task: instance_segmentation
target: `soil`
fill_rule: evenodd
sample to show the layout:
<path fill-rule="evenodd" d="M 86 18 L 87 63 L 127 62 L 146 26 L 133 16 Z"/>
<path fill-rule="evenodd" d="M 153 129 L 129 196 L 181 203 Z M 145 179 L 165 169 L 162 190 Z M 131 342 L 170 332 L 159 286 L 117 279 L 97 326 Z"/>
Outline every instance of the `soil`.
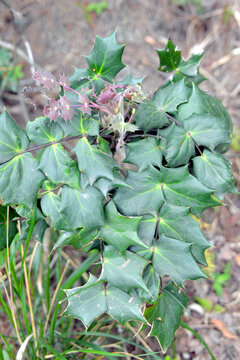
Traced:
<path fill-rule="evenodd" d="M 240 3 L 236 0 L 202 0 L 200 7 L 192 4 L 193 0 L 184 2 L 188 5 L 180 6 L 176 4 L 184 1 L 174 0 L 109 0 L 107 9 L 99 15 L 93 13 L 84 18 L 84 10 L 90 1 L 72 0 L 7 0 L 10 6 L 24 15 L 17 26 L 17 34 L 12 23 L 9 10 L 0 2 L 0 39 L 17 46 L 26 52 L 22 38 L 22 34 L 29 41 L 35 61 L 35 66 L 57 74 L 64 72 L 69 77 L 73 72 L 73 67 L 86 67 L 84 56 L 91 52 L 96 34 L 102 37 L 109 35 L 117 27 L 117 38 L 120 43 L 127 43 L 123 58 L 124 63 L 128 65 L 122 72 L 119 78 L 123 79 L 129 72 L 135 77 L 147 76 L 143 83 L 146 90 L 153 91 L 165 81 L 168 76 L 156 70 L 159 64 L 155 49 L 163 48 L 169 38 L 182 49 L 183 56 L 188 57 L 190 53 L 205 50 L 205 55 L 201 63 L 201 72 L 208 80 L 201 85 L 202 89 L 207 90 L 221 99 L 231 115 L 235 127 L 240 129 L 240 74 L 239 70 L 240 60 Z M 191 300 L 189 310 L 184 316 L 184 320 L 205 339 L 217 360 L 236 360 L 240 358 L 240 203 L 239 196 L 228 195 L 225 199 L 225 206 L 205 213 L 201 225 L 207 238 L 213 246 L 212 251 L 215 255 L 215 272 L 223 272 L 227 263 L 231 262 L 231 277 L 223 288 L 222 296 L 218 296 L 214 290 L 212 280 L 202 280 L 198 282 L 188 282 L 185 287 Z M 191 333 L 182 329 L 177 332 L 175 343 L 178 359 L 187 360 L 210 359 L 203 346 Z M 27 119 L 20 116 L 21 108 L 18 101 L 9 97 L 2 100 L 10 112 L 22 123 Z M 230 149 L 226 156 L 233 162 L 233 170 L 237 187 L 240 182 L 240 167 L 239 152 Z M 224 308 L 224 313 L 217 313 L 196 305 L 195 297 L 208 298 L 213 305 L 218 304 Z M 25 76 L 23 84 L 33 85 L 29 64 L 21 58 Z M 31 118 L 37 116 L 28 105 L 26 114 Z M 150 343 L 157 350 L 156 343 L 150 339 Z M 2 331 L 2 322 L 0 322 L 0 331 Z"/>

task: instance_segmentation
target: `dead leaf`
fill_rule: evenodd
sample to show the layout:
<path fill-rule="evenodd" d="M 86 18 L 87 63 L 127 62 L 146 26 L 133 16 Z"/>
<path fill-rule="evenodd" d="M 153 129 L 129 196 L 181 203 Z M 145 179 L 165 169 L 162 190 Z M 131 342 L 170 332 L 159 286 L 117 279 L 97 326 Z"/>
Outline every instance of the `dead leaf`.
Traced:
<path fill-rule="evenodd" d="M 236 254 L 235 261 L 238 267 L 240 267 L 240 252 L 237 256 Z"/>
<path fill-rule="evenodd" d="M 211 324 L 212 324 L 219 330 L 220 330 L 224 337 L 228 338 L 229 339 L 238 340 L 238 337 L 234 334 L 229 331 L 223 321 L 214 319 L 212 319 L 214 318 L 210 319 Z"/>
<path fill-rule="evenodd" d="M 156 42 L 155 39 L 150 36 L 145 36 L 144 39 L 145 42 L 153 46 L 157 43 Z"/>

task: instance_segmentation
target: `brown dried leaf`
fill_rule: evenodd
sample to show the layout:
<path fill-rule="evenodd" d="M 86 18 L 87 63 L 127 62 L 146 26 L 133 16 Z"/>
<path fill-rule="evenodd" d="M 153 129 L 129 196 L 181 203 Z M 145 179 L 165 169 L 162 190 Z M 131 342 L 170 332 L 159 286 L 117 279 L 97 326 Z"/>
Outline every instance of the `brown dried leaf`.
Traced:
<path fill-rule="evenodd" d="M 211 324 L 213 324 L 223 335 L 225 337 L 229 339 L 238 340 L 238 337 L 234 334 L 229 331 L 223 321 L 215 319 L 211 318 L 213 319 L 210 319 Z"/>

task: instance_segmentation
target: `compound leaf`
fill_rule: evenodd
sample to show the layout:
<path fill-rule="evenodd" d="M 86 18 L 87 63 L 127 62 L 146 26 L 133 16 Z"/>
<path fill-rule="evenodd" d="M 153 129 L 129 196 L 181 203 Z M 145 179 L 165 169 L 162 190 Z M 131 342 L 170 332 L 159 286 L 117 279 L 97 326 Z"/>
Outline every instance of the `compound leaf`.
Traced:
<path fill-rule="evenodd" d="M 78 141 L 74 149 L 77 156 L 79 170 L 87 175 L 89 179 L 90 185 L 94 184 L 95 181 L 99 178 L 104 177 L 110 180 L 114 181 L 114 177 L 113 170 L 120 167 L 115 161 L 115 160 L 107 154 L 92 146 L 91 145 L 86 137 L 84 137 Z"/>
<path fill-rule="evenodd" d="M 172 281 L 162 290 L 162 292 L 158 299 L 153 306 L 146 309 L 144 314 L 149 323 L 153 323 L 150 335 L 156 337 L 159 342 L 163 352 L 166 352 L 168 348 L 171 343 L 176 330 L 179 328 L 180 324 L 181 317 L 184 309 L 188 302 L 187 296 L 176 287 Z"/>
<path fill-rule="evenodd" d="M 47 117 L 38 117 L 33 121 L 29 121 L 27 124 L 26 128 L 27 134 L 30 139 L 33 143 L 38 144 L 40 145 L 49 143 L 60 140 L 63 138 L 63 131 L 59 125 L 58 122 L 51 122 L 49 118 Z"/>
<path fill-rule="evenodd" d="M 143 269 L 147 266 L 148 261 L 141 257 L 129 251 L 125 251 L 125 256 L 122 256 L 114 247 L 110 246 L 105 246 L 104 250 L 104 254 L 102 270 L 100 280 L 105 280 L 123 291 L 128 293 L 134 288 L 141 288 L 148 292 L 148 290 L 143 280 L 142 275 Z"/>
<path fill-rule="evenodd" d="M 55 184 L 62 183 L 67 184 L 73 187 L 79 187 L 79 178 L 80 180 L 79 171 L 76 162 L 71 159 L 68 153 L 61 144 L 54 144 L 45 149 L 41 157 L 39 167 L 45 174 L 51 182 Z"/>
<path fill-rule="evenodd" d="M 21 151 L 26 150 L 29 144 L 29 140 L 24 130 L 15 122 L 7 111 L 8 110 L 4 110 L 0 115 L 0 125 L 1 129 L 0 134 L 0 162 L 4 162 L 10 159 L 14 156 L 20 153 Z"/>
<path fill-rule="evenodd" d="M 45 177 L 43 173 L 38 169 L 38 163 L 36 159 L 34 159 L 30 153 L 24 153 L 24 154 L 16 156 L 5 164 L 0 165 L 0 197 L 4 203 L 8 203 L 9 204 L 13 203 L 22 204 L 31 207 L 33 207 L 39 188 L 41 183 Z"/>
<path fill-rule="evenodd" d="M 96 37 L 94 48 L 90 55 L 86 56 L 86 59 L 91 70 L 94 72 L 95 76 L 111 82 L 116 75 L 117 75 L 119 71 L 125 67 L 121 59 L 125 45 L 119 45 L 116 40 L 116 31 L 104 38 Z"/>
<path fill-rule="evenodd" d="M 219 153 L 213 153 L 209 150 L 205 149 L 202 156 L 195 157 L 193 160 L 193 172 L 196 177 L 201 183 L 210 188 L 214 190 L 217 196 L 223 198 L 224 194 L 228 192 L 231 193 L 236 193 L 237 191 L 234 185 L 234 179 L 232 173 L 231 167 L 231 163 Z"/>
<path fill-rule="evenodd" d="M 141 220 L 141 217 L 125 217 L 119 214 L 116 209 L 114 202 L 111 201 L 106 205 L 105 210 L 105 221 L 104 225 L 101 229 L 98 237 L 102 238 L 106 242 L 114 247 L 124 255 L 126 249 L 131 245 L 135 245 L 138 244 L 144 246 L 146 246 L 137 235 L 137 229 L 139 224 Z"/>
<path fill-rule="evenodd" d="M 161 236 L 157 242 L 154 250 L 153 259 L 153 266 L 156 272 L 161 276 L 165 275 L 169 275 L 172 279 L 177 285 L 181 285 L 185 280 L 190 279 L 194 280 L 202 277 L 206 277 L 202 271 L 201 271 L 192 255 L 191 250 L 191 244 L 184 243 L 180 241 L 167 237 Z"/>

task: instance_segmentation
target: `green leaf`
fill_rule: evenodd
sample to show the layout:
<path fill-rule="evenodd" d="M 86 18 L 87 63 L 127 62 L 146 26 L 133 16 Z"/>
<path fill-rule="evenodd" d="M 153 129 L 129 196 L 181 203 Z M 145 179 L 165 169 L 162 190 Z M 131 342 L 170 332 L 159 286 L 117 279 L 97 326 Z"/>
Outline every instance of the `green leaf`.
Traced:
<path fill-rule="evenodd" d="M 71 159 L 67 151 L 63 147 L 60 143 L 54 144 L 45 149 L 41 157 L 39 167 L 45 174 L 52 183 L 56 184 L 60 183 L 67 184 L 73 187 L 79 188 L 79 171 L 76 162 Z"/>
<path fill-rule="evenodd" d="M 151 99 L 146 101 L 141 104 L 137 110 L 134 118 L 137 126 L 147 132 L 152 129 L 157 128 L 161 128 L 166 125 L 170 122 L 165 113 L 173 113 L 177 110 L 177 106 L 185 102 L 187 102 L 191 91 L 185 84 L 184 79 L 180 81 L 175 83 L 170 83 L 166 86 L 160 87 Z"/>
<path fill-rule="evenodd" d="M 197 179 L 203 184 L 211 189 L 215 190 L 217 197 L 223 198 L 225 193 L 237 193 L 238 191 L 234 185 L 234 179 L 232 173 L 231 167 L 231 163 L 220 154 L 218 153 L 213 153 L 206 149 L 205 149 L 202 156 L 195 157 L 193 160 L 193 172 Z"/>
<path fill-rule="evenodd" d="M 33 238 L 37 241 L 41 243 L 42 243 L 45 232 L 46 229 L 49 228 L 49 227 L 45 220 L 40 220 L 36 222 L 33 230 L 32 237 Z M 30 226 L 29 223 L 29 221 L 24 220 L 21 224 L 21 233 L 20 240 L 22 240 L 26 241 L 27 239 L 28 234 Z"/>
<path fill-rule="evenodd" d="M 100 78 L 96 75 L 96 73 L 89 69 L 80 69 L 75 67 L 74 70 L 74 74 L 70 77 L 71 87 L 72 88 L 80 92 L 82 88 L 90 87 L 94 86 L 94 90 L 98 95 L 105 86 L 105 81 Z"/>
<path fill-rule="evenodd" d="M 167 44 L 164 49 L 156 50 L 159 57 L 160 63 L 160 65 L 158 69 L 159 70 L 163 72 L 171 72 L 175 70 L 178 66 L 181 60 L 181 52 L 180 50 L 176 50 L 176 46 L 174 45 L 170 39 L 169 39 Z"/>
<path fill-rule="evenodd" d="M 89 231 L 104 225 L 103 202 L 103 196 L 100 191 L 94 188 L 90 187 L 86 188 L 82 191 L 77 189 L 73 189 L 65 185 L 62 190 L 62 198 L 61 205 L 59 211 L 64 217 L 67 221 L 71 230 L 84 227 L 86 231 Z"/>
<path fill-rule="evenodd" d="M 116 30 L 112 34 L 104 38 L 96 37 L 94 48 L 90 55 L 86 56 L 86 59 L 91 70 L 95 73 L 96 77 L 100 77 L 105 80 L 111 82 L 116 75 L 117 75 L 119 71 L 125 67 L 121 60 L 123 52 L 125 45 L 119 45 L 116 41 Z"/>
<path fill-rule="evenodd" d="M 92 274 L 86 286 L 65 290 L 68 297 L 68 306 L 64 314 L 80 319 L 82 321 L 86 328 L 90 325 L 93 320 L 103 313 L 106 312 L 113 317 L 123 325 L 129 320 L 139 320 L 143 322 L 146 322 L 143 316 L 140 308 L 141 304 L 140 299 L 136 296 L 131 296 L 113 286 L 109 286 L 106 288 L 101 284 L 97 283 L 97 279 Z"/>
<path fill-rule="evenodd" d="M 90 185 L 93 185 L 95 181 L 99 178 L 104 177 L 109 179 L 113 181 L 114 179 L 113 170 L 120 167 L 115 161 L 115 160 L 107 154 L 92 146 L 91 145 L 86 137 L 79 140 L 73 150 L 76 154 L 77 157 L 79 170 L 87 175 L 89 179 Z"/>
<path fill-rule="evenodd" d="M 58 122 L 51 122 L 49 118 L 47 117 L 38 117 L 33 121 L 29 121 L 27 124 L 26 128 L 27 134 L 30 139 L 33 143 L 38 144 L 40 145 L 49 143 L 60 140 L 63 138 L 63 131 L 59 125 Z"/>
<path fill-rule="evenodd" d="M 101 191 L 105 197 L 107 196 L 110 191 L 117 187 L 122 187 L 120 186 L 129 187 L 129 185 L 125 183 L 124 179 L 115 171 L 114 173 L 113 171 L 114 179 L 113 181 L 103 177 L 99 178 L 94 184 L 94 188 L 95 187 Z"/>
<path fill-rule="evenodd" d="M 193 77 L 197 76 L 197 74 L 199 63 L 202 58 L 204 54 L 203 51 L 202 53 L 196 54 L 194 54 L 187 60 L 186 61 L 182 59 L 179 65 L 176 70 L 176 72 L 178 72 L 184 75 L 189 77 Z"/>
<path fill-rule="evenodd" d="M 179 292 L 179 289 L 171 281 L 163 290 L 161 294 L 158 299 L 153 306 L 146 309 L 144 314 L 149 323 L 153 323 L 150 335 L 156 337 L 159 342 L 163 352 L 166 352 L 173 339 L 176 330 L 179 328 L 182 314 L 184 309 L 188 302 L 188 298 L 183 292 Z"/>
<path fill-rule="evenodd" d="M 29 144 L 29 140 L 25 132 L 12 118 L 8 112 L 5 109 L 0 116 L 0 125 L 1 129 L 0 134 L 0 162 L 2 163 L 10 159 L 21 152 L 21 151 L 26 150 Z"/>
<path fill-rule="evenodd" d="M 170 132 L 166 138 L 166 141 L 162 142 L 164 145 L 163 149 L 164 151 L 165 158 L 167 161 L 169 167 L 176 167 L 180 165 L 184 165 L 188 163 L 190 158 L 195 155 L 195 146 L 194 142 L 192 138 L 185 129 L 172 123 L 171 127 Z M 164 130 L 162 133 L 164 134 Z"/>
<path fill-rule="evenodd" d="M 197 131 L 201 130 L 200 131 L 200 137 L 203 138 L 203 134 L 204 128 L 201 129 L 201 121 L 203 121 L 206 114 L 207 116 L 204 125 L 206 133 L 207 141 L 208 146 L 203 144 L 211 149 L 209 144 L 210 140 L 210 135 L 213 136 L 214 146 L 215 148 L 217 143 L 221 144 L 215 149 L 221 152 L 225 152 L 229 145 L 230 141 L 229 137 L 232 132 L 232 124 L 231 119 L 227 111 L 219 99 L 214 98 L 201 90 L 193 84 L 192 93 L 189 99 L 188 103 L 179 105 L 178 111 L 178 119 L 184 126 L 187 130 L 189 126 L 194 127 L 193 123 L 195 122 Z M 190 118 L 193 113 L 204 116 L 198 118 L 195 114 L 194 120 Z M 198 143 L 199 139 L 198 139 L 197 133 L 192 135 L 194 139 Z M 217 141 L 217 136 L 221 136 L 221 141 Z M 185 124 L 185 119 L 188 119 L 186 125 Z M 225 143 L 221 143 L 222 141 L 226 141 L 226 145 Z M 210 124 L 210 131 L 208 128 Z"/>
<path fill-rule="evenodd" d="M 151 166 L 147 169 L 138 173 L 129 171 L 125 182 L 131 186 L 131 188 L 119 188 L 116 192 L 114 199 L 117 207 L 122 214 L 129 216 L 135 216 L 151 214 L 157 217 L 160 207 L 163 203 L 165 201 L 173 205 L 188 207 L 191 207 L 194 212 L 197 216 L 201 214 L 203 210 L 209 207 L 220 205 L 220 200 L 212 198 L 212 191 L 200 183 L 196 178 L 189 174 L 188 168 L 187 166 L 174 169 L 163 168 L 162 166 L 160 172 Z"/>
<path fill-rule="evenodd" d="M 143 279 L 148 289 L 148 292 L 143 289 L 138 289 L 138 294 L 140 298 L 150 303 L 152 303 L 156 301 L 158 296 L 160 284 L 160 280 L 159 276 L 155 271 L 152 265 L 150 263 L 144 270 L 143 275 Z"/>
<path fill-rule="evenodd" d="M 32 208 L 36 197 L 41 183 L 45 177 L 43 173 L 38 169 L 38 162 L 34 159 L 30 153 L 25 153 L 15 157 L 8 162 L 0 166 L 0 197 L 4 203 L 14 203 L 26 205 Z"/>
<path fill-rule="evenodd" d="M 202 277 L 206 277 L 202 271 L 201 271 L 192 255 L 191 250 L 191 244 L 184 243 L 180 241 L 168 237 L 162 236 L 158 240 L 154 249 L 153 258 L 153 266 L 155 270 L 161 276 L 165 275 L 169 275 L 172 279 L 177 285 L 181 285 L 184 281 L 189 279 L 194 280 Z"/>
<path fill-rule="evenodd" d="M 157 222 L 156 217 L 149 215 L 145 215 L 141 221 L 138 228 L 138 235 L 144 242 L 144 243 L 150 247 L 152 246 L 153 241 L 155 233 L 156 227 Z"/>
<path fill-rule="evenodd" d="M 76 250 L 88 244 L 96 238 L 98 234 L 98 230 L 93 230 L 88 232 L 83 229 L 80 229 L 82 230 L 76 232 L 72 231 L 67 232 L 63 231 L 60 235 L 57 241 L 54 246 L 53 250 L 57 250 L 58 248 L 63 247 L 69 245 L 73 246 Z"/>
<path fill-rule="evenodd" d="M 18 231 L 17 228 L 17 222 L 11 222 L 11 220 L 18 216 L 18 215 L 15 210 L 10 207 L 9 208 L 9 224 L 7 225 L 7 207 L 2 205 L 0 205 L 0 251 L 2 251 L 7 245 L 7 228 L 8 226 L 8 244 L 10 245 L 11 243 Z"/>
<path fill-rule="evenodd" d="M 42 197 L 41 202 L 41 206 L 43 213 L 51 218 L 53 227 L 56 229 L 60 230 L 64 229 L 65 230 L 71 230 L 71 228 L 68 223 L 64 216 L 59 211 L 61 204 L 61 198 L 53 192 L 49 191 L 50 192 L 46 194 Z"/>
<path fill-rule="evenodd" d="M 160 167 L 162 163 L 162 152 L 160 149 L 158 140 L 150 137 L 148 138 L 132 142 L 127 144 L 126 149 L 126 158 L 124 159 L 124 163 L 129 163 L 137 165 L 139 171 L 143 170 L 147 168 L 149 164 L 154 165 Z"/>
<path fill-rule="evenodd" d="M 141 288 L 148 292 L 148 290 L 142 278 L 142 273 L 148 262 L 147 260 L 129 251 L 125 251 L 125 256 L 122 256 L 114 247 L 110 246 L 105 246 L 104 249 L 102 271 L 100 278 L 100 280 L 104 280 L 115 286 L 121 290 L 128 293 L 135 288 Z"/>
<path fill-rule="evenodd" d="M 92 321 L 96 319 L 98 316 L 107 311 L 106 295 L 102 284 L 97 284 L 97 280 L 95 276 L 91 275 L 86 285 L 79 287 L 71 289 L 65 290 L 68 298 L 68 305 L 64 313 L 65 315 L 73 317 L 81 320 L 86 328 L 90 325 Z"/>
<path fill-rule="evenodd" d="M 185 242 L 192 244 L 191 251 L 196 260 L 200 263 L 206 266 L 206 262 L 204 252 L 210 245 L 202 233 L 200 227 L 199 223 L 193 219 L 189 212 L 189 208 L 171 205 L 164 203 L 160 211 L 159 234 Z"/>
<path fill-rule="evenodd" d="M 110 201 L 105 207 L 105 221 L 104 225 L 101 229 L 98 237 L 103 239 L 106 242 L 114 247 L 123 254 L 124 254 L 126 250 L 130 245 L 134 245 L 138 244 L 144 246 L 146 246 L 137 235 L 137 229 L 139 224 L 141 220 L 141 217 L 136 218 L 130 217 L 132 218 L 125 217 L 119 214 L 117 211 L 113 201 Z"/>
<path fill-rule="evenodd" d="M 71 121 L 65 122 L 65 120 L 64 119 L 60 119 L 59 124 L 63 130 L 66 137 L 67 136 L 75 136 L 82 135 L 86 134 L 90 136 L 97 136 L 99 133 L 99 128 L 100 126 L 99 121 L 91 117 L 87 116 L 83 116 L 82 112 L 79 110 L 80 111 L 75 111 L 75 112 Z"/>

